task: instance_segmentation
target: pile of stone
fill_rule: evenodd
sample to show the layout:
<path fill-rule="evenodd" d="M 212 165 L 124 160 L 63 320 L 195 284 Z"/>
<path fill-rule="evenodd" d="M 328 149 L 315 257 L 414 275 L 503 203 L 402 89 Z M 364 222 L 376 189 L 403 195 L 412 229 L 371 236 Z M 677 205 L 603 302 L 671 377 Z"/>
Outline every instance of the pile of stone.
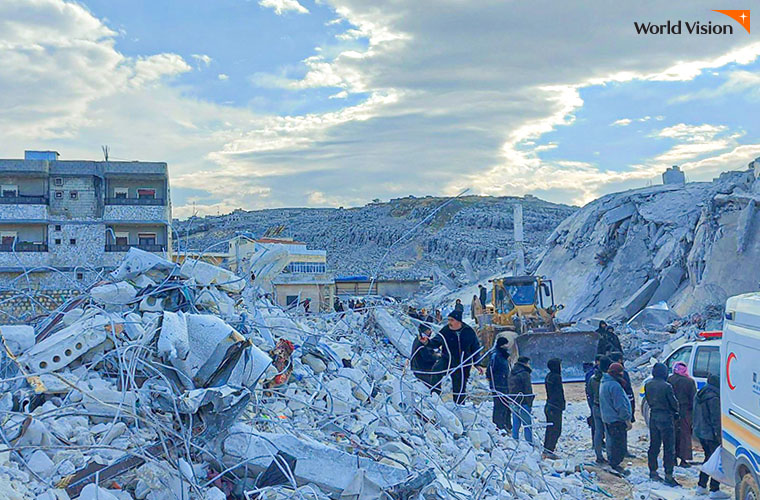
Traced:
<path fill-rule="evenodd" d="M 281 499 L 432 499 L 436 498 L 529 499 L 586 498 L 590 480 L 577 459 L 542 461 L 539 449 L 504 436 L 490 421 L 491 404 L 484 378 L 474 378 L 469 404 L 460 407 L 429 392 L 406 368 L 413 336 L 407 318 L 389 309 L 328 315 L 295 314 L 272 305 L 263 291 L 224 269 L 188 259 L 179 265 L 133 248 L 107 282 L 100 283 L 33 326 L 0 326 L 3 347 L 0 412 L 0 499 L 164 500 Z"/>

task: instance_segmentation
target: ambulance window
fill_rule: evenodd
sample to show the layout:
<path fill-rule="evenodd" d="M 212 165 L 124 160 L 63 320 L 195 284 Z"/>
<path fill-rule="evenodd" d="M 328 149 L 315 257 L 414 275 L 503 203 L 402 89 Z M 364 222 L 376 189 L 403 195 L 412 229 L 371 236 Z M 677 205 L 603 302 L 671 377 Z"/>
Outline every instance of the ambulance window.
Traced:
<path fill-rule="evenodd" d="M 693 370 L 693 377 L 707 378 L 709 374 L 720 375 L 720 354 L 718 346 L 704 347 L 697 348 Z"/>
<path fill-rule="evenodd" d="M 680 349 L 667 359 L 666 364 L 668 368 L 668 373 L 672 372 L 672 368 L 676 362 L 683 362 L 688 365 L 691 352 L 691 346 L 685 346 Z"/>

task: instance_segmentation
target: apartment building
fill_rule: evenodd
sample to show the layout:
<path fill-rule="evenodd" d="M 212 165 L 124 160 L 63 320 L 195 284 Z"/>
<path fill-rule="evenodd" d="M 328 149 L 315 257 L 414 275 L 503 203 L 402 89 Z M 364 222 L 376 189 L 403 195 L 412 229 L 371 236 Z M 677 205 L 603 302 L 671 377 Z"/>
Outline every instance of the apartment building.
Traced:
<path fill-rule="evenodd" d="M 167 164 L 159 162 L 119 161 L 79 161 L 61 160 L 55 151 L 26 151 L 24 159 L 0 159 L 0 285 L 6 285 L 23 274 L 23 286 L 41 289 L 64 289 L 78 283 L 89 283 L 100 271 L 114 268 L 132 246 L 167 257 L 171 249 L 171 207 Z"/>

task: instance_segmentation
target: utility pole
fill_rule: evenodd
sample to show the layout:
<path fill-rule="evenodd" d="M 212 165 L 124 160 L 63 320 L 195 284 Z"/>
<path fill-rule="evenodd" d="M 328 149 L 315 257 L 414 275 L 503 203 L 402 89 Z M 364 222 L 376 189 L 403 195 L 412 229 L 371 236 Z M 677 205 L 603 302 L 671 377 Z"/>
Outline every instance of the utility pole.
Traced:
<path fill-rule="evenodd" d="M 523 221 L 523 206 L 519 203 L 514 205 L 513 210 L 513 224 L 514 234 L 515 256 L 513 267 L 513 276 L 520 276 L 525 274 L 525 255 L 524 244 Z"/>

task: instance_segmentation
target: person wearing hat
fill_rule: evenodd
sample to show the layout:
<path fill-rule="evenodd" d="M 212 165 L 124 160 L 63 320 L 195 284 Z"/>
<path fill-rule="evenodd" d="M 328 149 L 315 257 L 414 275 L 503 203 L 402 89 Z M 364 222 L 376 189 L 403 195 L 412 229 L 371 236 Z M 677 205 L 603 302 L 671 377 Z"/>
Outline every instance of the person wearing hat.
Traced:
<path fill-rule="evenodd" d="M 440 334 L 431 339 L 428 344 L 433 349 L 441 348 L 441 356 L 442 362 L 438 365 L 444 365 L 446 372 L 451 376 L 454 403 L 463 404 L 466 399 L 466 388 L 471 369 L 479 360 L 481 347 L 475 331 L 468 325 L 462 321 L 462 310 L 455 309 L 448 315 L 447 324 L 440 330 Z"/>
<path fill-rule="evenodd" d="M 512 427 L 511 418 L 511 411 L 508 404 L 510 366 L 509 363 L 509 340 L 504 337 L 499 337 L 496 341 L 496 345 L 488 366 L 487 372 L 487 376 L 492 394 L 494 404 L 492 418 L 493 423 L 501 430 L 506 430 L 511 432 Z"/>
<path fill-rule="evenodd" d="M 658 466 L 658 457 L 661 446 L 663 450 L 663 464 L 665 472 L 665 484 L 672 486 L 680 486 L 673 476 L 673 471 L 675 463 L 675 423 L 679 418 L 679 404 L 671 384 L 667 382 L 668 368 L 664 363 L 656 363 L 652 369 L 652 379 L 645 384 L 645 399 L 650 409 L 649 427 L 650 435 L 650 442 L 647 456 L 651 480 L 664 481 L 657 472 Z"/>
<path fill-rule="evenodd" d="M 631 406 L 627 396 L 619 380 L 622 376 L 623 366 L 618 363 L 612 363 L 602 378 L 599 391 L 601 416 L 605 427 L 607 444 L 607 459 L 612 469 L 623 475 L 630 474 L 621 464 L 624 458 L 626 433 L 631 424 L 632 412 Z"/>
<path fill-rule="evenodd" d="M 532 431 L 532 407 L 534 396 L 532 388 L 531 375 L 530 358 L 523 356 L 519 357 L 510 374 L 509 384 L 510 396 L 513 402 L 512 409 L 512 438 L 518 441 L 519 437 L 520 426 L 524 426 L 524 434 L 525 440 L 529 443 L 533 444 Z"/>
<path fill-rule="evenodd" d="M 544 455 L 552 460 L 558 458 L 554 452 L 562 431 L 562 416 L 566 406 L 561 369 L 561 360 L 558 358 L 552 358 L 546 363 L 549 370 L 545 378 L 546 400 L 544 411 L 549 426 L 546 429 L 544 443 Z"/>
<path fill-rule="evenodd" d="M 680 466 L 686 468 L 690 467 L 689 462 L 693 459 L 692 442 L 693 405 L 697 390 L 696 382 L 689 376 L 687 364 L 680 361 L 673 364 L 673 372 L 668 378 L 668 382 L 673 387 L 674 393 L 679 404 L 679 412 L 680 418 L 676 424 L 676 441 L 675 446 L 676 454 L 676 458 L 680 460 Z"/>
<path fill-rule="evenodd" d="M 434 349 L 430 347 L 430 338 L 432 335 L 432 330 L 427 324 L 421 324 L 418 328 L 418 335 L 413 344 L 411 360 L 411 366 L 413 374 L 428 387 L 431 391 L 440 395 L 441 391 L 440 382 L 442 378 L 442 374 L 437 373 L 435 367 L 440 358 L 440 354 Z"/>

